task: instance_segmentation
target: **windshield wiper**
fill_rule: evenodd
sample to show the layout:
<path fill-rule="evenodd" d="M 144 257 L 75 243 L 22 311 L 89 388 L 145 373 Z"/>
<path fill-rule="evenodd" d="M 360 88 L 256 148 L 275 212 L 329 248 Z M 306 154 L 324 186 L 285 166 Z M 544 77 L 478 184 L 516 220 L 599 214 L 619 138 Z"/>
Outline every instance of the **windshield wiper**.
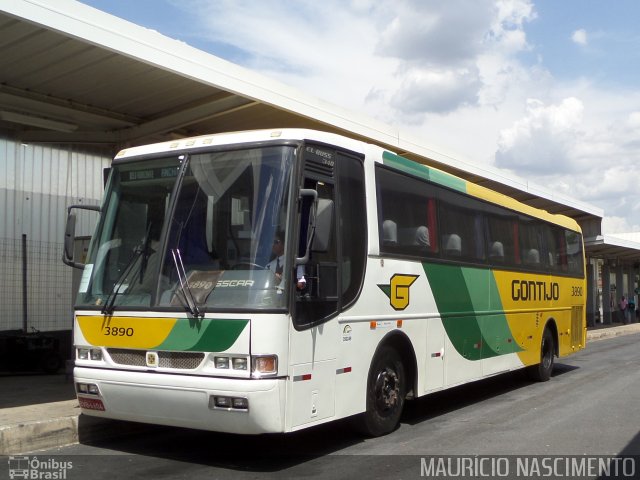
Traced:
<path fill-rule="evenodd" d="M 114 305 L 118 294 L 125 280 L 131 272 L 136 264 L 137 259 L 145 252 L 144 244 L 135 247 L 133 254 L 120 276 L 117 279 L 111 292 L 107 298 L 104 306 L 101 312 L 106 315 L 111 315 L 114 310 Z"/>
<path fill-rule="evenodd" d="M 116 299 L 123 282 L 132 271 L 138 258 L 142 256 L 142 260 L 139 265 L 140 272 L 139 283 L 142 283 L 144 272 L 146 268 L 148 258 L 150 254 L 149 250 L 150 230 L 152 224 L 150 223 L 147 228 L 145 236 L 140 244 L 134 248 L 133 254 L 123 271 L 116 281 L 112 290 L 105 302 L 102 312 L 103 314 L 108 315 L 113 313 Z"/>
<path fill-rule="evenodd" d="M 180 250 L 176 248 L 171 250 L 174 263 L 177 272 L 182 294 L 184 298 L 183 304 L 192 315 L 197 318 L 201 316 L 204 317 L 204 314 L 200 312 L 187 280 L 186 271 L 181 257 Z M 177 295 L 179 299 L 181 297 Z"/>

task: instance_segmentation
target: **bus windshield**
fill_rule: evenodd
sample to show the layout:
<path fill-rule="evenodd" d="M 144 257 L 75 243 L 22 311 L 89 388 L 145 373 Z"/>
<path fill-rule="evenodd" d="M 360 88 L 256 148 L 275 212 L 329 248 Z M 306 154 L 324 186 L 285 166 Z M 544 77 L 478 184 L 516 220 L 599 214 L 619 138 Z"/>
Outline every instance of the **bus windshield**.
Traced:
<path fill-rule="evenodd" d="M 107 312 L 120 306 L 130 308 L 171 307 L 186 308 L 195 303 L 199 310 L 280 308 L 286 305 L 287 292 L 286 281 L 285 248 L 289 190 L 295 147 L 273 146 L 269 147 L 219 152 L 198 153 L 116 164 L 111 173 L 100 223 L 90 247 L 77 301 L 78 306 L 97 307 Z"/>

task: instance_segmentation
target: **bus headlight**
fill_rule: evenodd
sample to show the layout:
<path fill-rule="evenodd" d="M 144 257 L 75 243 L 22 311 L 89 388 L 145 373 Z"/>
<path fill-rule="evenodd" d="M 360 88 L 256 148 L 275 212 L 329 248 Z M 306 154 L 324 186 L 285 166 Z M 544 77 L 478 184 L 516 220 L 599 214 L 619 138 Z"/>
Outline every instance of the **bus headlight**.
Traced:
<path fill-rule="evenodd" d="M 229 367 L 229 358 L 227 357 L 220 356 L 214 358 L 215 368 L 220 369 L 228 369 Z"/>
<path fill-rule="evenodd" d="M 238 370 L 247 370 L 247 359 L 242 357 L 233 357 L 232 359 L 233 369 Z"/>
<path fill-rule="evenodd" d="M 102 349 L 100 348 L 93 348 L 77 347 L 77 359 L 82 360 L 86 360 L 101 361 L 103 360 Z"/>
<path fill-rule="evenodd" d="M 268 375 L 273 375 L 277 374 L 278 366 L 278 360 L 276 355 L 263 355 L 259 356 L 252 356 L 252 376 L 256 377 L 260 377 Z"/>

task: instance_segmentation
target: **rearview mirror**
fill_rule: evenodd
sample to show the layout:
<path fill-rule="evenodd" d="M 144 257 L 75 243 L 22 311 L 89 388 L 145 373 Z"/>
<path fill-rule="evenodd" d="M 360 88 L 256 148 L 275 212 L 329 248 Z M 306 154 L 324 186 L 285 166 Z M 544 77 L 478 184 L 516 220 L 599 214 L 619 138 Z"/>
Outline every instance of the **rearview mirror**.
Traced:
<path fill-rule="evenodd" d="M 101 210 L 99 206 L 83 205 L 73 205 L 68 207 L 68 215 L 65 229 L 64 246 L 62 260 L 65 264 L 74 268 L 83 269 L 85 264 L 74 261 L 75 235 L 77 217 L 72 211 L 72 209 L 79 209 L 100 212 Z"/>

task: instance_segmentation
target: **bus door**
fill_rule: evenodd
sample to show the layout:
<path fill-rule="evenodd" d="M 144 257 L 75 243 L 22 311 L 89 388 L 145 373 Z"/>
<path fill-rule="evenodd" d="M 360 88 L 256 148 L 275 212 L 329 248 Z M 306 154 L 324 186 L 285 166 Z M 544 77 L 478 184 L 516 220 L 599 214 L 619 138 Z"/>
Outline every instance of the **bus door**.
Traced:
<path fill-rule="evenodd" d="M 366 216 L 364 212 L 364 174 L 361 160 L 325 147 L 306 145 L 304 150 L 305 164 L 303 189 L 317 191 L 317 202 L 314 212 L 303 203 L 308 199 L 303 198 L 299 214 L 300 256 L 308 250 L 308 258 L 302 265 L 307 285 L 302 289 L 295 288 L 290 350 L 291 381 L 289 387 L 288 425 L 293 429 L 335 415 L 336 377 L 343 374 L 344 369 L 339 364 L 342 330 L 337 318 L 338 313 L 353 302 L 359 293 L 363 275 L 366 256 Z"/>

